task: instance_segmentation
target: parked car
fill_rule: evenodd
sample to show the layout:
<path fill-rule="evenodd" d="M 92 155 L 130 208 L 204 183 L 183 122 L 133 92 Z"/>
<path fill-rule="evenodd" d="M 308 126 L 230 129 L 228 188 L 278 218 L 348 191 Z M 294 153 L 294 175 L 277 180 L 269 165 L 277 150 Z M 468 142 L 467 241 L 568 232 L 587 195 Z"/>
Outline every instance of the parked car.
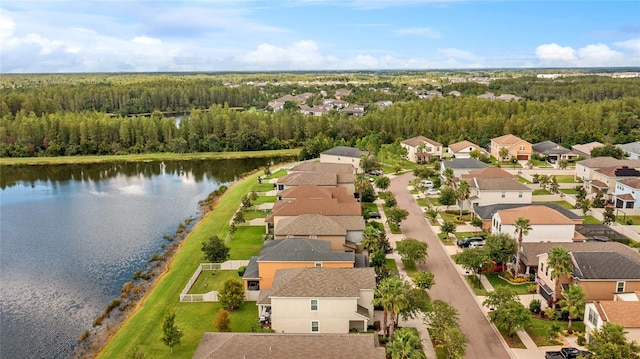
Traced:
<path fill-rule="evenodd" d="M 498 273 L 509 270 L 506 264 L 498 264 L 494 261 L 492 260 L 487 262 L 486 263 L 483 267 L 482 266 L 481 272 L 485 272 Z"/>
<path fill-rule="evenodd" d="M 471 241 L 469 244 L 468 248 L 479 248 L 484 246 L 485 242 L 484 240 L 480 241 Z"/>
<path fill-rule="evenodd" d="M 366 217 L 372 219 L 380 219 L 381 217 L 381 215 L 377 212 L 369 212 Z"/>
<path fill-rule="evenodd" d="M 589 358 L 592 353 L 587 351 L 583 351 L 576 348 L 570 347 L 566 347 L 558 351 L 547 351 L 545 354 L 545 359 L 576 359 L 580 356 L 585 358 Z"/>
<path fill-rule="evenodd" d="M 381 170 L 371 170 L 373 171 L 369 171 L 368 174 L 376 176 L 379 176 L 383 174 L 383 171 Z"/>
<path fill-rule="evenodd" d="M 420 183 L 420 185 L 424 187 L 428 187 L 430 188 L 434 186 L 433 182 L 429 180 L 422 180 Z"/>
<path fill-rule="evenodd" d="M 484 242 L 484 238 L 480 236 L 475 236 L 471 237 L 467 237 L 461 240 L 459 240 L 456 242 L 459 247 L 464 248 L 468 248 L 472 242 Z"/>
<path fill-rule="evenodd" d="M 424 192 L 425 194 L 426 195 L 440 195 L 440 191 L 436 189 L 431 188 Z"/>

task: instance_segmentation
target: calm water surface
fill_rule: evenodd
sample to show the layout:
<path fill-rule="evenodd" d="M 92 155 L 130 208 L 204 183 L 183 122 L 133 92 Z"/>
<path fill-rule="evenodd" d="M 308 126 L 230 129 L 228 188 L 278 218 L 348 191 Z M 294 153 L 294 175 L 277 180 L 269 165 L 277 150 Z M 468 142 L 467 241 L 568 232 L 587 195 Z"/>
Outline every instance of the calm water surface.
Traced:
<path fill-rule="evenodd" d="M 265 165 L 275 159 L 252 159 L 248 160 L 230 160 L 112 164 L 3 167 L 0 172 L 0 358 L 70 358 L 79 336 L 92 325 L 93 321 L 110 301 L 118 296 L 124 283 L 130 280 L 137 269 L 145 269 L 152 254 L 162 252 L 163 236 L 174 234 L 179 224 L 187 218 L 198 216 L 198 202 L 220 186 L 238 179 L 242 174 Z"/>

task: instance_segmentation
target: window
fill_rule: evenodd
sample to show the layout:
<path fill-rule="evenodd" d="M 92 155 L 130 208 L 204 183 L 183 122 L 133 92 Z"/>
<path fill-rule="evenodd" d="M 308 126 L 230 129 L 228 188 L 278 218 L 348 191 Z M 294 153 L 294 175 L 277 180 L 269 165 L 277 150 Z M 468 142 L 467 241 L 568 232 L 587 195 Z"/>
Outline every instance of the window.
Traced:
<path fill-rule="evenodd" d="M 524 151 L 525 150 L 525 146 L 523 145 L 522 144 L 519 148 L 520 151 Z"/>
<path fill-rule="evenodd" d="M 505 192 L 501 192 L 501 198 L 505 198 Z"/>
<path fill-rule="evenodd" d="M 312 321 L 311 324 L 311 331 L 314 332 L 319 332 L 319 322 L 317 321 Z"/>
<path fill-rule="evenodd" d="M 548 265 L 545 271 L 545 276 L 548 277 L 549 277 L 549 268 Z"/>
<path fill-rule="evenodd" d="M 311 299 L 310 303 L 311 311 L 317 311 L 318 309 L 318 300 L 316 299 Z"/>
<path fill-rule="evenodd" d="M 540 263 L 540 272 L 543 272 L 544 270 L 544 263 Z"/>
<path fill-rule="evenodd" d="M 625 286 L 625 282 L 617 282 L 617 285 L 616 292 L 624 292 Z"/>
<path fill-rule="evenodd" d="M 518 197 L 521 198 L 523 197 L 523 192 L 519 192 L 519 193 Z"/>
<path fill-rule="evenodd" d="M 322 267 L 322 262 L 316 262 L 315 265 L 315 267 Z"/>
<path fill-rule="evenodd" d="M 588 320 L 592 325 L 597 327 L 597 325 L 599 317 L 597 313 L 592 309 L 590 307 L 588 315 Z"/>

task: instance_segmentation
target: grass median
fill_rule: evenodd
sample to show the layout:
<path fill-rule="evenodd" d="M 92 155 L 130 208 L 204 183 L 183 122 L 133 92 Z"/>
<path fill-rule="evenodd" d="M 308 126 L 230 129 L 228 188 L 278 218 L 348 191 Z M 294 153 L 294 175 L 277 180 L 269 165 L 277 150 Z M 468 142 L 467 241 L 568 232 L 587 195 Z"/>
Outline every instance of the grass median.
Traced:
<path fill-rule="evenodd" d="M 169 265 L 168 270 L 157 282 L 155 286 L 99 353 L 98 358 L 122 358 L 136 350 L 144 352 L 146 357 L 161 358 L 191 358 L 197 347 L 204 332 L 215 331 L 212 324 L 214 317 L 221 306 L 217 303 L 180 303 L 179 295 L 189 279 L 203 259 L 201 244 L 213 235 L 225 238 L 229 228 L 229 222 L 240 204 L 243 196 L 254 189 L 259 172 L 249 176 L 233 185 L 223 196 L 212 211 L 198 223 L 189 236 L 184 241 Z M 173 355 L 168 347 L 161 342 L 163 321 L 168 308 L 176 311 L 176 324 L 184 334 L 180 345 L 173 348 Z M 231 313 L 233 331 L 250 331 L 257 319 L 256 303 L 250 302 L 244 304 L 239 311 Z M 237 255 L 245 256 L 254 251 L 246 248 L 235 252 L 233 247 L 245 245 L 236 232 L 235 238 L 229 242 L 232 256 Z"/>

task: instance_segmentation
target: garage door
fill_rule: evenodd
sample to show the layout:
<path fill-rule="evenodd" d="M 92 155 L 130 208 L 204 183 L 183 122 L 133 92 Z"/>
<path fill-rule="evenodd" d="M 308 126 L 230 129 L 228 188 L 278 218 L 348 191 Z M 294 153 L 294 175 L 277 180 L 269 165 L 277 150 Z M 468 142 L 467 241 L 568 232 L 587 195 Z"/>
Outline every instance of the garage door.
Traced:
<path fill-rule="evenodd" d="M 517 159 L 520 160 L 525 160 L 525 161 L 529 159 L 529 156 L 527 155 L 517 155 Z"/>

